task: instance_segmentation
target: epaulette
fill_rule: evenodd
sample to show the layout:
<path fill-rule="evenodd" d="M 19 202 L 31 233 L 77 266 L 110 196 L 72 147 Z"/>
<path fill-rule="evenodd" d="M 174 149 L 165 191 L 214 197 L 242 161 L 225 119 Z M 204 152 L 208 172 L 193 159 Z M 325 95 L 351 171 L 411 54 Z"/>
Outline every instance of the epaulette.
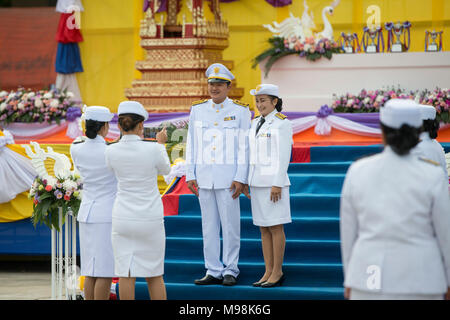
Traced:
<path fill-rule="evenodd" d="M 121 140 L 115 140 L 113 141 L 108 141 L 107 140 L 106 145 L 108 145 L 108 146 L 116 143 L 120 141 Z"/>
<path fill-rule="evenodd" d="M 423 161 L 436 166 L 440 166 L 440 164 L 439 163 L 432 160 L 420 157 L 419 156 L 419 160 Z"/>
<path fill-rule="evenodd" d="M 77 144 L 84 143 L 86 141 L 86 137 L 80 136 L 76 138 L 72 143 L 73 144 Z"/>
<path fill-rule="evenodd" d="M 286 119 L 287 117 L 287 116 L 279 112 L 275 114 L 276 117 L 282 120 Z"/>
<path fill-rule="evenodd" d="M 142 141 L 147 142 L 157 142 L 156 139 L 142 139 Z"/>
<path fill-rule="evenodd" d="M 249 104 L 244 103 L 236 99 L 237 100 L 233 100 L 233 104 L 234 103 L 241 106 L 246 107 L 248 108 L 249 106 Z"/>
<path fill-rule="evenodd" d="M 202 104 L 208 101 L 208 99 L 202 99 L 204 100 L 199 100 L 192 102 L 192 106 L 193 106 L 197 105 Z"/>

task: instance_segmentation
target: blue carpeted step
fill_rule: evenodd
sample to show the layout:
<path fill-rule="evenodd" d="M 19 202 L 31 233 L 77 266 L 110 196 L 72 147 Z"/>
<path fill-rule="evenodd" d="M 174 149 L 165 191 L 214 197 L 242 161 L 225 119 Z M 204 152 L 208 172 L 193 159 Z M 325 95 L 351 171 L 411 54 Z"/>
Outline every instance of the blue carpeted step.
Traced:
<path fill-rule="evenodd" d="M 315 147 L 310 147 L 310 162 L 343 162 L 354 161 L 360 158 L 379 153 L 383 150 L 383 145 L 371 145 L 369 146 L 337 146 Z"/>
<path fill-rule="evenodd" d="M 292 217 L 292 223 L 285 224 L 284 228 L 287 238 L 295 238 L 300 236 L 307 239 L 339 240 L 339 218 L 335 217 Z M 200 215 L 180 215 L 165 217 L 165 222 L 166 236 L 179 236 L 194 237 L 202 234 L 202 223 Z M 248 238 L 260 238 L 260 231 L 259 227 L 255 226 L 251 216 L 247 215 L 241 217 L 241 237 Z"/>
<path fill-rule="evenodd" d="M 345 174 L 325 173 L 294 173 L 288 175 L 291 183 L 290 189 L 290 193 L 301 193 L 324 194 L 336 194 L 341 192 L 343 183 L 345 178 Z"/>
<path fill-rule="evenodd" d="M 340 252 L 340 240 L 313 240 L 287 239 L 284 260 L 285 262 L 300 263 L 340 263 L 341 259 Z M 203 255 L 203 239 L 200 234 L 198 237 L 166 237 L 166 259 L 180 260 L 188 258 L 191 259 L 202 259 Z M 261 239 L 251 239 L 241 238 L 240 256 L 241 262 L 257 262 L 261 260 Z"/>
<path fill-rule="evenodd" d="M 329 263 L 318 264 L 286 263 L 282 265 L 285 277 L 284 286 L 291 287 L 297 287 L 301 286 L 308 287 L 337 287 L 342 285 L 343 281 L 342 265 L 339 263 L 335 264 Z M 205 275 L 206 271 L 203 260 L 173 260 L 165 259 L 164 280 L 170 283 L 181 283 L 192 284 L 195 279 L 201 278 Z M 254 282 L 258 281 L 264 273 L 265 269 L 262 254 L 261 252 L 260 262 L 240 262 L 239 267 L 240 273 L 238 279 L 238 285 L 250 285 Z M 137 281 L 145 281 L 145 278 L 137 278 Z"/>
<path fill-rule="evenodd" d="M 340 193 L 332 194 L 326 194 L 296 193 L 290 192 L 291 215 L 294 217 L 339 217 L 340 198 Z M 198 198 L 192 194 L 185 195 L 181 195 L 179 199 L 179 215 L 200 215 L 200 208 Z M 251 207 L 250 200 L 241 194 L 240 199 L 241 217 L 247 216 L 251 216 Z"/>
<path fill-rule="evenodd" d="M 318 173 L 338 173 L 345 174 L 352 162 L 348 161 L 349 162 L 321 162 L 299 163 L 290 163 L 288 170 L 288 174 L 299 173 L 307 173 L 311 174 Z"/>
<path fill-rule="evenodd" d="M 343 300 L 343 287 L 288 287 L 284 286 L 271 288 L 257 288 L 250 286 L 238 285 L 230 287 L 226 287 L 222 285 L 217 285 L 199 286 L 194 284 L 176 283 L 166 282 L 167 298 L 173 300 L 243 300 L 241 299 L 250 300 Z M 147 284 L 146 282 L 136 282 L 136 299 L 139 300 L 149 299 Z"/>

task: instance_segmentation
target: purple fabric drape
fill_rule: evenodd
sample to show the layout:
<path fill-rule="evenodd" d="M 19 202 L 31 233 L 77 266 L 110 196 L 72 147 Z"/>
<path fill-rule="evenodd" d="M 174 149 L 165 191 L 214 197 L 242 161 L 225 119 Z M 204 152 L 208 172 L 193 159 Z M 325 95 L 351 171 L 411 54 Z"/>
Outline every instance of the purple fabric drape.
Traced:
<path fill-rule="evenodd" d="M 167 11 L 167 0 L 161 0 L 161 4 L 158 10 L 157 9 L 157 13 L 163 12 Z M 150 5 L 150 0 L 144 0 L 143 10 L 145 13 L 148 9 Z"/>
<path fill-rule="evenodd" d="M 292 4 L 292 0 L 264 0 L 268 3 L 275 7 L 283 7 Z M 161 0 L 161 5 L 157 12 L 163 12 L 167 11 L 167 0 Z M 150 0 L 144 0 L 144 4 L 143 9 L 144 12 L 148 10 L 150 2 Z M 239 0 L 218 0 L 222 3 L 228 3 L 237 1 Z"/>
<path fill-rule="evenodd" d="M 379 121 L 379 113 L 334 113 L 333 111 L 332 115 L 336 116 L 373 128 L 380 128 Z M 150 113 L 149 118 L 146 122 L 146 124 L 166 122 L 166 121 L 171 122 L 173 119 L 178 121 L 183 119 L 187 121 L 189 117 L 189 113 L 185 112 L 173 112 L 171 113 Z M 317 116 L 319 112 L 283 112 L 288 118 L 288 119 L 292 120 L 309 116 Z M 112 120 L 113 123 L 117 123 L 118 119 L 117 113 Z"/>
<path fill-rule="evenodd" d="M 283 7 L 292 4 L 292 0 L 264 0 L 268 3 L 275 7 Z"/>

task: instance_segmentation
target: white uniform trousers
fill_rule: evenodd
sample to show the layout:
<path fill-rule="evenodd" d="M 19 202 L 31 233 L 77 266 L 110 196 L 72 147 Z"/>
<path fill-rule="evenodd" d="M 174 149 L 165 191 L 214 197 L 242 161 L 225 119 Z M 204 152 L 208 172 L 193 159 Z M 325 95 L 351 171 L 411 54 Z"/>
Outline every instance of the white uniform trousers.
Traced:
<path fill-rule="evenodd" d="M 239 198 L 233 200 L 232 196 L 233 192 L 228 189 L 207 189 L 199 188 L 199 198 L 202 220 L 203 246 L 205 265 L 208 274 L 216 278 L 221 278 L 226 275 L 230 275 L 237 277 L 239 273 L 238 264 L 240 245 L 240 207 Z M 222 227 L 223 248 L 222 263 L 220 259 L 220 228 Z"/>
<path fill-rule="evenodd" d="M 386 293 L 372 292 L 364 291 L 352 288 L 350 295 L 350 300 L 444 300 L 444 294 L 390 294 Z"/>

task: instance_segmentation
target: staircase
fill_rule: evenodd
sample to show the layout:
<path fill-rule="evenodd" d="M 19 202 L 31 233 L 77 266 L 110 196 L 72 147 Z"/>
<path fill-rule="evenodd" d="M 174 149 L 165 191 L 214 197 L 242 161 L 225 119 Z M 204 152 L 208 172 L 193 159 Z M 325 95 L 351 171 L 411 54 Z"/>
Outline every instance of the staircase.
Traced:
<path fill-rule="evenodd" d="M 255 288 L 250 285 L 264 274 L 264 267 L 259 228 L 252 224 L 250 201 L 241 194 L 241 246 L 239 266 L 241 272 L 236 286 L 226 287 L 220 285 L 198 286 L 193 283 L 195 279 L 203 277 L 206 271 L 204 267 L 201 226 L 201 218 L 198 200 L 193 194 L 180 196 L 179 215 L 165 217 L 166 237 L 165 278 L 168 299 L 216 300 L 229 299 L 284 299 L 343 299 L 343 276 L 340 251 L 339 216 L 340 194 L 346 172 L 353 161 L 363 156 L 377 153 L 382 150 L 381 146 L 352 147 L 336 146 L 311 148 L 311 163 L 291 163 L 288 171 L 291 182 L 290 195 L 292 223 L 285 225 L 286 245 L 283 269 L 286 279 L 282 287 L 268 288 Z M 136 299 L 149 299 L 146 280 L 138 278 L 136 284 Z"/>

